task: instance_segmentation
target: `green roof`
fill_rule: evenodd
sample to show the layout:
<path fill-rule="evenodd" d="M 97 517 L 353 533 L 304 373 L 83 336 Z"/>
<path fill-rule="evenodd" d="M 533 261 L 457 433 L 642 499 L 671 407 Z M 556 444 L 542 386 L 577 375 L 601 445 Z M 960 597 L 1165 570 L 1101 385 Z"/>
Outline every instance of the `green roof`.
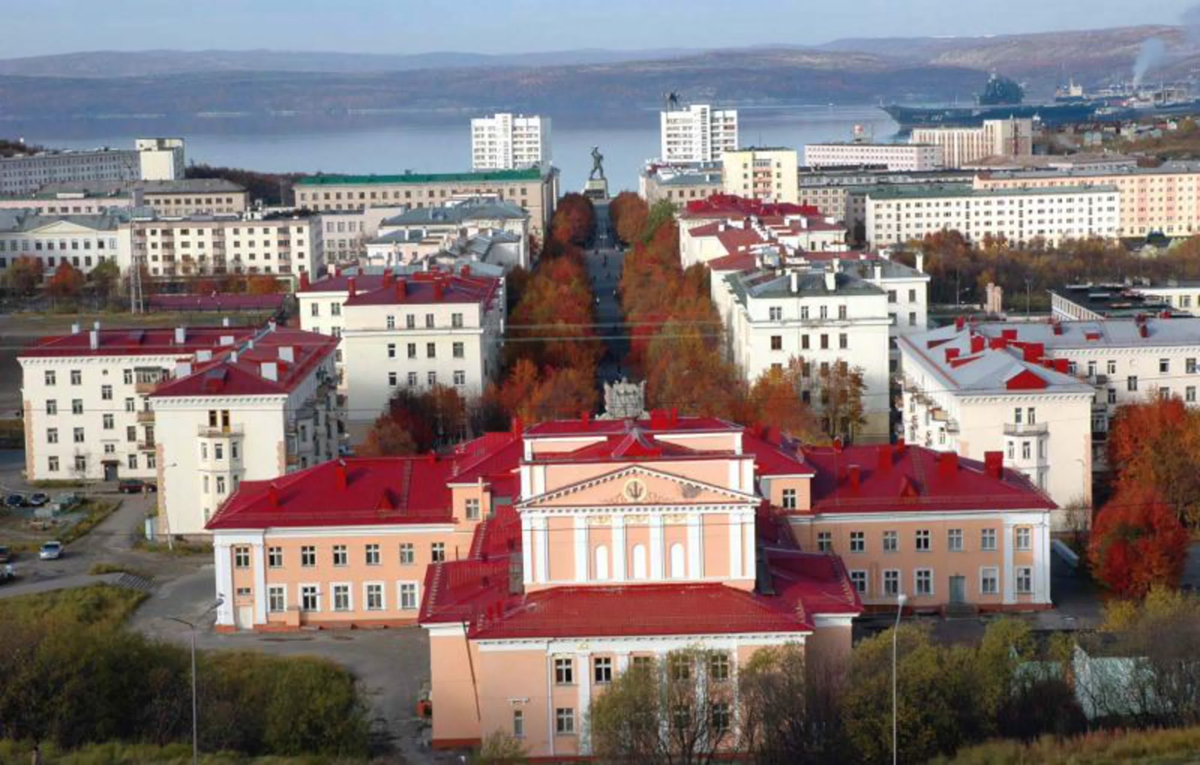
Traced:
<path fill-rule="evenodd" d="M 374 184 L 403 184 L 495 182 L 528 181 L 539 180 L 542 176 L 542 171 L 537 167 L 525 169 L 476 172 L 423 174 L 411 173 L 392 175 L 321 175 L 302 178 L 297 181 L 297 185 L 351 185 Z"/>
<path fill-rule="evenodd" d="M 1114 185 L 1080 185 L 1049 187 L 1021 188 L 974 189 L 970 184 L 906 184 L 898 185 L 866 188 L 866 194 L 873 199 L 924 199 L 931 198 L 1025 196 L 1049 196 L 1084 192 L 1115 193 L 1119 190 Z"/>

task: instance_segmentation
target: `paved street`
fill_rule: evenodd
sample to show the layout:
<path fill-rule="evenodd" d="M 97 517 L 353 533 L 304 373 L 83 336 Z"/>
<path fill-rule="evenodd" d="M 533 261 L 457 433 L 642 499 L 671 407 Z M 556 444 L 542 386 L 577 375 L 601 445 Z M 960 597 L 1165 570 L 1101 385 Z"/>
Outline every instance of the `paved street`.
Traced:
<path fill-rule="evenodd" d="M 618 380 L 629 371 L 622 367 L 629 345 L 619 301 L 615 293 L 619 283 L 624 255 L 617 247 L 614 233 L 611 229 L 607 203 L 596 203 L 595 208 L 595 232 L 593 244 L 585 253 L 585 258 L 595 294 L 599 300 L 595 310 L 597 334 L 605 338 L 606 352 L 598 370 L 600 381 L 609 382 Z"/>

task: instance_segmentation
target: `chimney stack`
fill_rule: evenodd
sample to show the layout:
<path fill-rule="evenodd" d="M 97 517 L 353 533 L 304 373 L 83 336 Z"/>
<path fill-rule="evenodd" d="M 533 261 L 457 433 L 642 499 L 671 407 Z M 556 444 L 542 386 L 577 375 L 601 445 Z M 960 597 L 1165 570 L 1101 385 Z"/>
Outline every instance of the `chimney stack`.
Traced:
<path fill-rule="evenodd" d="M 89 332 L 89 345 L 91 350 L 97 350 L 99 346 L 99 331 L 96 329 L 94 329 Z"/>
<path fill-rule="evenodd" d="M 402 301 L 407 297 L 407 280 L 404 278 L 400 278 L 396 280 L 395 287 L 395 291 L 397 300 Z"/>
<path fill-rule="evenodd" d="M 276 362 L 262 362 L 261 367 L 261 374 L 263 378 L 273 381 L 278 381 L 278 368 Z"/>
<path fill-rule="evenodd" d="M 848 466 L 848 479 L 849 487 L 853 490 L 858 490 L 861 485 L 861 467 L 855 463 Z"/>
<path fill-rule="evenodd" d="M 300 277 L 300 287 L 301 291 L 309 289 L 311 283 L 309 275 L 307 272 L 301 272 Z"/>
<path fill-rule="evenodd" d="M 918 272 L 924 273 L 924 254 L 921 252 L 916 253 L 915 267 Z"/>
<path fill-rule="evenodd" d="M 989 477 L 1000 480 L 1003 476 L 1003 452 L 999 451 L 988 451 L 984 453 L 985 461 L 985 472 Z"/>
<path fill-rule="evenodd" d="M 836 274 L 834 270 L 829 270 L 824 273 L 825 288 L 829 292 L 836 292 Z"/>
<path fill-rule="evenodd" d="M 958 456 L 957 452 L 949 451 L 947 452 L 942 452 L 937 455 L 937 468 L 939 476 L 946 478 L 952 478 L 956 473 L 958 469 Z"/>
<path fill-rule="evenodd" d="M 279 346 L 278 351 L 280 359 L 293 364 L 295 360 L 294 347 L 289 345 L 290 346 Z"/>
<path fill-rule="evenodd" d="M 78 334 L 81 330 L 81 326 L 79 322 L 76 322 L 71 324 L 71 334 Z"/>
<path fill-rule="evenodd" d="M 101 322 L 97 320 L 93 322 L 93 329 L 97 331 L 101 330 Z"/>
<path fill-rule="evenodd" d="M 793 270 L 789 272 L 790 288 L 790 292 L 793 294 L 797 294 L 799 290 L 799 275 L 797 271 Z"/>
<path fill-rule="evenodd" d="M 337 489 L 343 491 L 348 487 L 348 476 L 346 462 L 342 459 L 338 459 L 335 465 L 335 481 Z"/>
<path fill-rule="evenodd" d="M 353 298 L 356 294 L 356 281 L 355 277 L 348 277 L 348 296 Z"/>
<path fill-rule="evenodd" d="M 268 499 L 271 508 L 276 509 L 280 508 L 280 501 L 279 490 L 276 483 L 272 482 L 268 488 Z"/>
<path fill-rule="evenodd" d="M 174 334 L 175 342 L 177 345 L 181 345 L 185 343 L 187 338 L 187 332 L 186 327 L 175 327 Z"/>

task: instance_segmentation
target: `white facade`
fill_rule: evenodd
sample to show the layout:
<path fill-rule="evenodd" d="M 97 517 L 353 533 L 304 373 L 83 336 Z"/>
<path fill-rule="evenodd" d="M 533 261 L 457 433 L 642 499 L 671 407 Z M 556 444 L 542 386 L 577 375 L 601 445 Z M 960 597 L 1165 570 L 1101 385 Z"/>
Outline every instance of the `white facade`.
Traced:
<path fill-rule="evenodd" d="M 102 330 L 98 326 L 63 336 L 44 338 L 20 356 L 26 443 L 27 480 L 107 480 L 138 478 L 157 481 L 161 531 L 172 534 L 200 534 L 209 514 L 245 479 L 268 478 L 336 456 L 337 433 L 334 397 L 323 395 L 320 380 L 333 378 L 332 342 L 296 331 L 232 327 L 189 329 Z M 308 436 L 289 440 L 288 423 L 301 423 Z M 241 366 L 227 373 L 222 370 L 236 354 L 242 354 Z M 286 359 L 315 360 L 302 369 Z M 208 427 L 209 411 L 217 411 L 217 426 Z M 265 371 L 258 360 L 268 358 L 275 366 Z M 206 442 L 211 438 L 222 442 L 221 451 Z"/>
<path fill-rule="evenodd" d="M 378 226 L 378 235 L 364 244 L 369 264 L 387 267 L 410 264 L 477 237 L 495 237 L 498 244 L 510 245 L 492 252 L 490 246 L 479 259 L 494 262 L 487 255 L 493 255 L 497 265 L 509 268 L 516 266 L 529 267 L 530 215 L 518 205 L 493 198 L 474 197 L 450 202 L 441 206 L 407 210 L 381 221 Z"/>
<path fill-rule="evenodd" d="M 1067 186 L 1055 188 L 978 190 L 961 184 L 932 187 L 911 186 L 871 189 L 866 192 L 865 237 L 870 246 L 881 246 L 921 239 L 928 234 L 945 230 L 957 230 L 969 241 L 981 241 L 984 236 L 1003 237 L 1010 242 L 1025 243 L 1039 237 L 1053 246 L 1066 239 L 1080 239 L 1095 236 L 1107 238 L 1117 236 L 1120 224 L 1120 194 L 1113 186 Z"/>
<path fill-rule="evenodd" d="M 737 109 L 713 110 L 709 104 L 693 104 L 685 107 L 660 112 L 660 158 L 667 163 L 699 163 L 720 161 L 725 153 L 739 148 Z"/>
<path fill-rule="evenodd" d="M 380 224 L 387 219 L 403 213 L 406 208 L 402 206 L 377 206 L 357 210 L 327 211 L 320 214 L 318 224 L 322 233 L 323 257 L 326 264 L 356 262 L 367 254 L 367 242 L 378 236 Z"/>
<path fill-rule="evenodd" d="M 786 368 L 793 359 L 802 359 L 809 371 L 807 379 L 817 381 L 819 368 L 841 362 L 862 370 L 864 384 L 863 401 L 866 423 L 855 431 L 866 437 L 886 437 L 888 431 L 889 403 L 889 316 L 887 292 L 875 285 L 831 267 L 824 268 L 795 268 L 777 271 L 755 270 L 731 274 L 722 279 L 713 278 L 714 299 L 727 327 L 730 355 L 750 383 L 773 367 Z M 815 394 L 811 403 L 819 409 Z"/>
<path fill-rule="evenodd" d="M 804 166 L 815 169 L 834 167 L 883 166 L 889 171 L 927 171 L 942 167 L 942 147 L 934 145 L 913 143 L 909 144 L 868 143 L 863 142 L 807 144 L 804 150 Z"/>
<path fill-rule="evenodd" d="M 748 148 L 735 151 L 726 151 L 722 156 L 722 178 L 724 193 L 774 202 L 798 203 L 798 174 L 797 153 L 794 149 L 780 148 Z"/>
<path fill-rule="evenodd" d="M 472 119 L 472 169 L 478 171 L 528 168 L 552 161 L 551 144 L 551 118 L 534 115 L 514 115 L 510 113 L 497 113 L 490 117 Z"/>
<path fill-rule="evenodd" d="M 147 138 L 135 140 L 135 149 L 101 149 L 89 151 L 48 151 L 37 154 L 0 158 L 0 195 L 30 194 L 49 183 L 72 181 L 100 181 L 169 180 L 182 178 L 184 174 L 184 145 L 182 139 Z"/>
<path fill-rule="evenodd" d="M 899 338 L 903 376 L 902 435 L 910 442 L 939 450 L 954 451 L 965 457 L 981 460 L 986 451 L 1004 451 L 1005 464 L 1023 473 L 1062 507 L 1091 504 L 1093 387 L 1067 374 L 1065 364 L 1042 363 L 1045 357 L 1016 346 L 999 332 L 1015 332 L 1018 325 L 1007 325 L 993 337 L 961 323 L 922 334 Z M 1062 509 L 1053 512 L 1051 521 L 1056 529 L 1066 528 L 1072 521 Z"/>
<path fill-rule="evenodd" d="M 317 216 L 283 215 L 260 218 L 248 216 L 206 216 L 135 219 L 133 226 L 133 253 L 146 266 L 152 278 L 165 278 L 229 274 L 268 275 L 287 280 L 294 287 L 303 273 L 315 274 L 323 262 L 321 228 Z"/>
<path fill-rule="evenodd" d="M 67 262 L 85 274 L 104 261 L 112 260 L 124 272 L 132 262 L 132 230 L 128 217 L 114 212 L 95 215 L 39 215 L 33 212 L 0 210 L 0 276 L 21 256 L 30 256 L 42 262 L 44 279 L 49 279 L 61 262 Z"/>
<path fill-rule="evenodd" d="M 1033 119 L 1014 119 L 986 120 L 980 127 L 954 127 L 914 128 L 909 140 L 914 144 L 932 145 L 941 148 L 943 166 L 949 168 L 959 168 L 986 157 L 1027 157 L 1032 155 Z"/>

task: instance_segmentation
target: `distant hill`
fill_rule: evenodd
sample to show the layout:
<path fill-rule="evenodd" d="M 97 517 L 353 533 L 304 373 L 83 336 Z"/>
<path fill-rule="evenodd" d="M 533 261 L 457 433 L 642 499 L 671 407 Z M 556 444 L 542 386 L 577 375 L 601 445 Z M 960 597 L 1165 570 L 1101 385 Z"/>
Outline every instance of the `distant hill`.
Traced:
<path fill-rule="evenodd" d="M 847 39 L 812 47 L 777 45 L 708 51 L 680 48 L 643 51 L 583 50 L 505 55 L 455 53 L 383 54 L 268 51 L 191 51 L 93 52 L 0 60 L 0 128 L 4 118 L 134 115 L 192 115 L 209 112 L 271 113 L 281 111 L 322 115 L 379 110 L 529 110 L 597 115 L 660 104 L 663 93 L 674 91 L 689 101 L 708 99 L 725 104 L 929 102 L 968 99 L 981 90 L 990 70 L 1025 81 L 1030 98 L 1044 98 L 1069 74 L 1087 86 L 1127 78 L 1145 41 L 1158 37 L 1164 50 L 1150 76 L 1200 73 L 1200 52 L 1192 49 L 1178 26 L 1139 26 L 1110 29 L 987 37 Z"/>

